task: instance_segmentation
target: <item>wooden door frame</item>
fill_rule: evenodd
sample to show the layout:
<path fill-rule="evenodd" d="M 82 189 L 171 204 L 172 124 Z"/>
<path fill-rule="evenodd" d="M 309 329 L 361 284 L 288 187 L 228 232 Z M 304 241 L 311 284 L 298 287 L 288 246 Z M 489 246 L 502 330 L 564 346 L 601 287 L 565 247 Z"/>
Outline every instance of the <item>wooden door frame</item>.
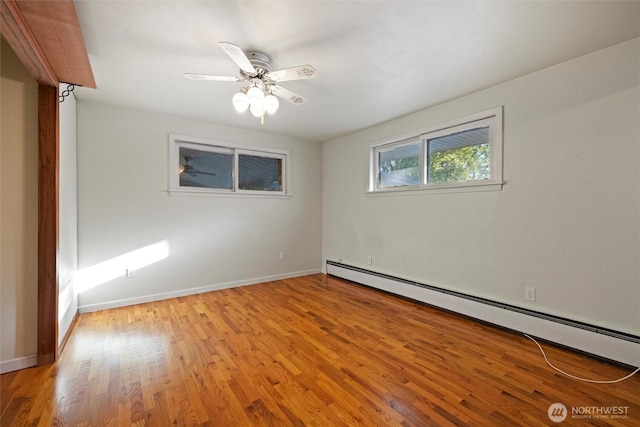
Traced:
<path fill-rule="evenodd" d="M 39 366 L 51 364 L 57 360 L 60 350 L 58 333 L 59 255 L 59 211 L 60 193 L 59 182 L 60 160 L 59 111 L 58 89 L 61 81 L 93 88 L 96 86 L 77 17 L 73 0 L 52 0 L 36 2 L 23 0 L 0 0 L 0 31 L 25 67 L 38 84 L 38 233 L 37 362 Z"/>
<path fill-rule="evenodd" d="M 53 86 L 39 85 L 38 90 L 38 293 L 37 300 L 38 310 L 37 335 L 38 339 L 37 352 L 37 362 L 39 366 L 51 364 L 57 360 L 59 354 L 58 323 L 59 278 L 58 269 L 59 239 L 59 176 L 60 156 L 58 88 Z"/>

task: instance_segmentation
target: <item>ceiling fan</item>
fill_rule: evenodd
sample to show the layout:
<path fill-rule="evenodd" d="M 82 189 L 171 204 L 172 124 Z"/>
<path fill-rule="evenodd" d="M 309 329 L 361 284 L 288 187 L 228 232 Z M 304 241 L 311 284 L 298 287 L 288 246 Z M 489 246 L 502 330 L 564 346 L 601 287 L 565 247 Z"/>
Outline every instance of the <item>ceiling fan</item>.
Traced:
<path fill-rule="evenodd" d="M 248 86 L 243 87 L 240 92 L 235 94 L 232 100 L 235 109 L 239 112 L 245 112 L 248 108 L 255 117 L 260 117 L 263 123 L 265 112 L 272 114 L 278 109 L 279 103 L 276 96 L 294 104 L 301 104 L 307 101 L 304 97 L 279 85 L 278 82 L 314 78 L 318 76 L 315 68 L 310 65 L 302 65 L 291 68 L 273 71 L 270 63 L 271 59 L 267 54 L 254 51 L 245 52 L 237 45 L 227 42 L 219 42 L 220 46 L 239 68 L 239 76 L 221 76 L 204 74 L 186 73 L 184 77 L 194 80 L 224 81 L 237 82 L 249 82 Z"/>
<path fill-rule="evenodd" d="M 195 158 L 191 156 L 187 155 L 183 156 L 184 160 L 184 164 L 180 164 L 179 169 L 179 174 L 187 174 L 193 177 L 200 175 L 207 175 L 216 176 L 216 173 L 211 173 L 198 170 L 193 167 L 189 162 Z"/>

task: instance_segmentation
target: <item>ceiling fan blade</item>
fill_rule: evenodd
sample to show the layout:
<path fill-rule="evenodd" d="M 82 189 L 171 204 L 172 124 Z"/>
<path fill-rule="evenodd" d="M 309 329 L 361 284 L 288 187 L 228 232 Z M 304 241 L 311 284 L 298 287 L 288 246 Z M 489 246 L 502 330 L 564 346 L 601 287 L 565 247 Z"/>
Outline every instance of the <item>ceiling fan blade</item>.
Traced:
<path fill-rule="evenodd" d="M 269 73 L 269 78 L 270 78 L 277 82 L 295 80 L 317 78 L 317 72 L 315 68 L 310 65 L 302 65 L 296 67 L 280 70 L 274 71 Z"/>
<path fill-rule="evenodd" d="M 294 92 L 282 87 L 278 85 L 272 85 L 270 88 L 273 94 L 291 103 L 296 104 L 303 104 L 307 100 L 302 96 Z"/>
<path fill-rule="evenodd" d="M 226 42 L 219 42 L 219 44 L 228 56 L 238 65 L 240 69 L 251 75 L 256 74 L 257 71 L 255 69 L 243 51 L 240 47 L 232 43 Z"/>
<path fill-rule="evenodd" d="M 235 82 L 242 81 L 242 79 L 238 77 L 228 76 L 220 76 L 204 74 L 185 73 L 185 77 L 188 79 L 195 80 L 221 81 L 226 81 Z"/>

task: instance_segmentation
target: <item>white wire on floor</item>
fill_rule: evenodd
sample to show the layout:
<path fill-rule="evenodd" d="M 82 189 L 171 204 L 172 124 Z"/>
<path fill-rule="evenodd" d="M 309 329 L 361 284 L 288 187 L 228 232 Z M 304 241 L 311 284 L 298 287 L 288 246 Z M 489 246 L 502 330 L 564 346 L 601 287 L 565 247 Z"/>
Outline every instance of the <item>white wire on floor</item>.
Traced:
<path fill-rule="evenodd" d="M 595 380 L 587 379 L 575 376 L 564 371 L 558 368 L 551 364 L 546 355 L 546 354 L 540 344 L 533 338 L 526 334 L 522 334 L 528 338 L 536 344 L 541 352 L 546 362 L 551 368 L 564 375 L 577 380 L 585 382 L 603 384 L 608 384 L 620 382 L 627 379 L 631 377 L 640 371 L 640 366 L 634 371 L 627 375 L 621 378 L 613 380 Z"/>

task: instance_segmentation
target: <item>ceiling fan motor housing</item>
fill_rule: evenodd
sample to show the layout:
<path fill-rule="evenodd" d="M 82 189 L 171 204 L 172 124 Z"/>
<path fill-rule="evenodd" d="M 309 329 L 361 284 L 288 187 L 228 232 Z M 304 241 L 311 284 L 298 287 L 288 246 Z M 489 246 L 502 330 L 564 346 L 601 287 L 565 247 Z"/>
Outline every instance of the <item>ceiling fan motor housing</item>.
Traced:
<path fill-rule="evenodd" d="M 245 53 L 249 61 L 257 70 L 259 75 L 264 75 L 262 74 L 268 73 L 272 71 L 272 67 L 270 63 L 272 59 L 268 55 L 260 52 L 250 51 Z"/>

